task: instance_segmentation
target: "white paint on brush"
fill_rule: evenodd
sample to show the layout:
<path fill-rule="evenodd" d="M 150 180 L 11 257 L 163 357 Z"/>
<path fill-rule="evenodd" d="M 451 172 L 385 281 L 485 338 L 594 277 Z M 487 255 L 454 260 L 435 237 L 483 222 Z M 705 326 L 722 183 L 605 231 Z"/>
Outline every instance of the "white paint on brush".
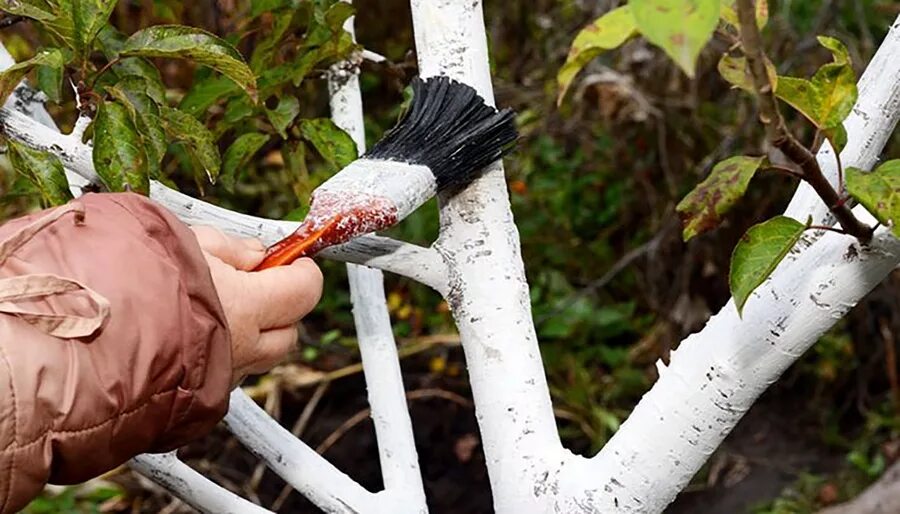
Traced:
<path fill-rule="evenodd" d="M 337 173 L 316 189 L 316 193 L 325 192 L 352 195 L 364 194 L 389 199 L 397 208 L 397 216 L 399 221 L 410 214 L 432 197 L 436 191 L 436 181 L 430 169 L 425 166 L 398 162 L 363 158 L 355 161 Z"/>

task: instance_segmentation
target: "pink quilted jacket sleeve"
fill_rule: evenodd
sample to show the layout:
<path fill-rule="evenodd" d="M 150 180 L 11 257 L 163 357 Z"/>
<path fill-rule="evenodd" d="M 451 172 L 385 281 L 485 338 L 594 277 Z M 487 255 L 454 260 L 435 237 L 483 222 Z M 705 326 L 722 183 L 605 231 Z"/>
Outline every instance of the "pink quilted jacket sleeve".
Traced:
<path fill-rule="evenodd" d="M 145 198 L 131 194 L 93 194 L 53 210 L 42 212 L 0 225 L 0 514 L 18 512 L 48 483 L 67 484 L 81 482 L 112 469 L 139 453 L 168 451 L 208 432 L 225 414 L 231 377 L 230 341 L 226 321 L 203 255 L 191 231 L 164 209 Z"/>

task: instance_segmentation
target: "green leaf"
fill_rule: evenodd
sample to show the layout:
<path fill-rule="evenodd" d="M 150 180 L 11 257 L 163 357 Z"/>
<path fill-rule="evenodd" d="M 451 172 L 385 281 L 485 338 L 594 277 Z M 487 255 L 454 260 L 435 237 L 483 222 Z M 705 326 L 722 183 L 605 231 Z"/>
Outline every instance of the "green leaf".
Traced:
<path fill-rule="evenodd" d="M 638 29 L 650 42 L 662 48 L 682 69 L 692 79 L 695 74 L 696 59 L 713 34 L 720 16 L 719 0 L 632 0 L 629 5 Z"/>
<path fill-rule="evenodd" d="M 890 226 L 895 237 L 900 237 L 900 159 L 896 159 L 884 163 L 870 173 L 851 167 L 846 170 L 846 187 L 850 195 L 858 201 L 883 224 Z"/>
<path fill-rule="evenodd" d="M 93 49 L 94 42 L 100 31 L 107 23 L 112 12 L 118 0 L 68 0 L 60 3 L 70 3 L 74 32 L 75 49 L 79 61 L 87 61 Z"/>
<path fill-rule="evenodd" d="M 46 21 L 54 19 L 56 16 L 44 0 L 0 0 L 0 10 L 8 13 L 12 15 L 24 16 L 39 21 Z"/>
<path fill-rule="evenodd" d="M 43 0 L 0 0 L 0 9 L 10 14 L 21 16 L 38 21 L 58 44 L 72 49 L 76 49 L 76 40 L 74 22 L 72 14 L 72 0 L 54 0 L 50 2 Z"/>
<path fill-rule="evenodd" d="M 30 59 L 15 64 L 0 73 L 0 105 L 4 104 L 12 92 L 24 78 L 26 75 L 38 66 L 51 66 L 62 67 L 64 64 L 64 58 L 62 52 L 56 48 L 42 51 Z"/>
<path fill-rule="evenodd" d="M 252 116 L 257 111 L 247 96 L 242 96 L 232 99 L 226 106 L 223 121 L 227 124 L 235 124 L 245 118 Z"/>
<path fill-rule="evenodd" d="M 86 61 L 92 51 L 94 41 L 102 27 L 107 24 L 108 19 L 116 4 L 116 0 L 0 0 L 0 9 L 9 13 L 27 17 L 38 21 L 58 43 L 73 50 L 79 61 Z"/>
<path fill-rule="evenodd" d="M 817 89 L 808 79 L 780 76 L 778 78 L 778 88 L 776 92 L 777 96 L 789 104 L 815 124 L 818 124 L 818 100 L 819 94 Z"/>
<path fill-rule="evenodd" d="M 835 151 L 839 155 L 846 145 L 848 140 L 848 136 L 846 130 L 843 125 L 839 123 L 833 127 L 825 129 L 823 129 L 823 133 L 830 143 Z"/>
<path fill-rule="evenodd" d="M 119 103 L 102 101 L 94 121 L 93 152 L 93 162 L 98 174 L 106 186 L 112 191 L 122 191 L 129 190 L 145 194 L 149 193 L 149 170 L 147 157 L 143 147 L 143 142 L 126 107 Z"/>
<path fill-rule="evenodd" d="M 857 99 L 858 94 L 855 75 L 850 65 L 827 64 L 821 67 L 814 76 L 812 82 L 819 92 L 818 127 L 823 128 L 830 128 L 842 123 L 845 118 L 849 115 Z"/>
<path fill-rule="evenodd" d="M 334 32 L 343 31 L 345 22 L 354 14 L 355 10 L 354 6 L 351 3 L 343 1 L 338 1 L 331 5 L 325 14 L 325 21 L 327 26 Z"/>
<path fill-rule="evenodd" d="M 108 93 L 128 108 L 132 120 L 141 138 L 144 150 L 147 156 L 150 174 L 155 177 L 161 174 L 160 167 L 168 146 L 168 142 L 161 118 L 158 104 L 148 95 L 140 89 L 133 89 L 125 87 L 121 84 L 107 89 Z"/>
<path fill-rule="evenodd" d="M 260 133 L 247 133 L 239 136 L 231 146 L 226 150 L 223 161 L 223 169 L 221 177 L 222 184 L 229 190 L 232 190 L 241 169 L 247 165 L 251 159 L 269 140 L 271 136 Z"/>
<path fill-rule="evenodd" d="M 61 59 L 57 60 L 53 59 L 51 62 L 37 66 L 36 76 L 38 88 L 46 94 L 50 101 L 57 103 L 61 102 L 62 96 L 63 81 L 66 63 L 69 59 L 64 55 L 69 52 L 64 52 Z"/>
<path fill-rule="evenodd" d="M 47 152 L 34 150 L 12 140 L 8 140 L 8 154 L 12 167 L 30 181 L 40 193 L 44 206 L 50 206 L 61 205 L 72 199 L 72 196 L 62 163 L 57 157 Z"/>
<path fill-rule="evenodd" d="M 264 13 L 274 11 L 286 7 L 291 7 L 293 3 L 291 0 L 251 0 L 251 17 L 255 18 Z"/>
<path fill-rule="evenodd" d="M 161 57 L 189 59 L 200 64 L 208 66 L 228 77 L 244 89 L 252 99 L 256 100 L 256 78 L 239 53 L 231 44 L 212 34 L 196 28 L 176 25 L 158 25 L 137 32 L 126 40 L 120 54 L 124 56 Z"/>
<path fill-rule="evenodd" d="M 832 52 L 835 65 L 836 64 L 851 64 L 851 61 L 847 47 L 838 39 L 826 36 L 818 36 L 817 39 L 820 44 Z"/>
<path fill-rule="evenodd" d="M 719 72 L 725 80 L 734 86 L 749 92 L 754 93 L 753 78 L 745 57 L 735 57 L 725 54 L 720 60 L 717 67 Z M 769 81 L 773 88 L 773 90 L 777 89 L 777 83 L 778 79 L 776 67 L 766 58 L 766 65 Z"/>
<path fill-rule="evenodd" d="M 133 93 L 140 93 L 149 97 L 159 106 L 166 105 L 166 92 L 164 86 L 158 82 L 141 75 L 127 75 L 117 81 L 114 87 Z"/>
<path fill-rule="evenodd" d="M 602 16 L 579 32 L 572 44 L 566 62 L 557 74 L 558 90 L 557 104 L 561 103 L 574 78 L 587 63 L 605 51 L 616 48 L 636 34 L 636 25 L 628 5 L 611 10 Z"/>
<path fill-rule="evenodd" d="M 199 117 L 206 113 L 209 108 L 223 100 L 231 98 L 240 93 L 241 89 L 232 81 L 226 77 L 222 76 L 213 76 L 196 82 L 184 97 L 179 105 L 179 109 L 189 113 L 195 117 Z"/>
<path fill-rule="evenodd" d="M 767 279 L 798 241 L 806 227 L 801 223 L 789 217 L 778 216 L 767 221 L 751 227 L 740 240 L 732 255 L 730 274 L 730 287 L 738 313 L 742 313 L 743 308 L 751 293 Z"/>
<path fill-rule="evenodd" d="M 685 241 L 710 230 L 718 226 L 723 215 L 744 195 L 751 180 L 764 161 L 765 157 L 755 157 L 737 156 L 718 163 L 707 178 L 693 189 L 676 207 L 684 228 L 683 237 Z"/>
<path fill-rule="evenodd" d="M 306 144 L 302 141 L 288 141 L 282 147 L 281 152 L 284 162 L 284 168 L 287 173 L 296 197 L 301 203 L 300 209 L 302 209 L 304 215 L 308 209 L 308 200 L 312 192 L 316 185 L 311 178 L 306 161 Z"/>
<path fill-rule="evenodd" d="M 175 109 L 165 107 L 161 109 L 164 129 L 171 139 L 185 142 L 187 149 L 202 167 L 211 183 L 215 183 L 221 168 L 221 157 L 213 135 L 202 123 L 188 113 Z"/>
<path fill-rule="evenodd" d="M 330 119 L 322 118 L 301 120 L 299 127 L 302 138 L 310 143 L 325 160 L 338 170 L 344 167 L 357 158 L 357 148 L 351 137 L 344 131 L 335 125 Z"/>
<path fill-rule="evenodd" d="M 108 60 L 120 59 L 112 68 L 114 78 L 133 76 L 139 76 L 157 85 L 164 91 L 160 73 L 156 66 L 147 59 L 139 57 L 122 57 L 120 53 L 126 41 L 125 36 L 112 26 L 108 24 L 101 29 L 96 41 L 98 47 Z M 108 80 L 109 72 L 100 77 L 98 84 Z"/>
<path fill-rule="evenodd" d="M 330 40 L 334 40 L 344 34 L 343 24 L 354 12 L 352 4 L 338 1 L 329 6 L 327 10 L 323 10 L 321 6 L 310 3 L 300 4 L 308 6 L 308 28 L 300 49 L 323 45 Z"/>
<path fill-rule="evenodd" d="M 298 99 L 293 96 L 284 96 L 279 101 L 278 105 L 274 110 L 266 109 L 266 113 L 270 121 L 282 138 L 287 138 L 286 130 L 298 115 L 300 111 L 300 105 Z"/>
<path fill-rule="evenodd" d="M 275 20 L 271 28 L 266 31 L 266 35 L 254 48 L 250 61 L 250 66 L 253 71 L 257 73 L 261 73 L 270 65 L 275 54 L 278 49 L 281 42 L 288 33 L 293 24 L 295 11 L 294 9 L 274 13 Z"/>
<path fill-rule="evenodd" d="M 846 49 L 840 42 L 832 38 L 820 37 L 819 41 L 833 53 L 835 62 L 821 66 L 811 80 L 789 77 L 778 77 L 777 96 L 803 114 L 819 129 L 829 129 L 840 125 L 852 110 L 858 96 L 856 80 Z"/>

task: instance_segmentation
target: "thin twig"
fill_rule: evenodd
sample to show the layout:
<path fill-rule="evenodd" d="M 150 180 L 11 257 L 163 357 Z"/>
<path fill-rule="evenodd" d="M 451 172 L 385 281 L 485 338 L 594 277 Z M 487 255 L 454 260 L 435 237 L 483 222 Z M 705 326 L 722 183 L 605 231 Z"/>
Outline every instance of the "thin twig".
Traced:
<path fill-rule="evenodd" d="M 803 171 L 803 179 L 809 183 L 829 208 L 846 232 L 865 242 L 871 240 L 873 229 L 857 219 L 824 175 L 814 154 L 797 140 L 789 130 L 780 112 L 774 90 L 770 82 L 766 66 L 767 59 L 763 50 L 760 33 L 756 22 L 754 0 L 737 0 L 737 6 L 741 37 L 745 54 L 751 73 L 760 110 L 760 119 L 765 127 L 768 140 L 797 165 Z"/>
<path fill-rule="evenodd" d="M 829 231 L 844 235 L 847 235 L 847 232 L 845 230 L 831 226 L 819 225 L 811 225 L 807 227 L 806 226 L 806 230 L 820 230 Z"/>
<path fill-rule="evenodd" d="M 790 176 L 796 178 L 803 179 L 803 173 L 797 170 L 783 166 L 777 165 L 769 165 L 765 167 L 764 166 L 763 171 L 773 171 Z"/>
<path fill-rule="evenodd" d="M 885 352 L 885 367 L 890 386 L 892 399 L 895 410 L 900 410 L 900 378 L 898 378 L 897 359 L 894 336 L 888 320 L 883 318 L 879 320 L 879 327 L 883 340 Z"/>
<path fill-rule="evenodd" d="M 644 255 L 656 251 L 661 241 L 668 232 L 664 228 L 650 240 L 631 250 L 623 256 L 599 278 L 590 283 L 585 287 L 574 293 L 561 305 L 553 310 L 535 319 L 535 323 L 538 327 L 553 317 L 565 311 L 571 307 L 577 302 L 579 298 L 589 295 L 603 288 L 634 262 Z"/>
<path fill-rule="evenodd" d="M 316 452 L 320 454 L 324 454 L 348 432 L 368 418 L 372 412 L 368 408 L 360 411 L 349 418 L 331 434 L 316 448 Z M 433 388 L 411 391 L 406 394 L 407 400 L 412 401 L 424 399 L 440 398 L 457 404 L 466 408 L 473 408 L 472 402 L 458 394 L 440 389 Z"/>
<path fill-rule="evenodd" d="M 102 75 L 116 64 L 122 61 L 121 57 L 116 57 L 108 62 L 107 64 L 102 67 L 94 77 L 91 83 L 90 89 L 93 90 L 95 87 L 98 80 Z"/>

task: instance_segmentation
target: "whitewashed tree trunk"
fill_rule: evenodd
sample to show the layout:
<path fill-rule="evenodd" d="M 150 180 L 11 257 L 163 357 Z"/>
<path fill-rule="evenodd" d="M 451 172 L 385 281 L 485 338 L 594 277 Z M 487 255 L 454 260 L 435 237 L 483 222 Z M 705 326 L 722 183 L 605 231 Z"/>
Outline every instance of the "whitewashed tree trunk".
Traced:
<path fill-rule="evenodd" d="M 543 482 L 548 469 L 562 462 L 561 446 L 532 317 L 529 290 L 521 257 L 518 232 L 512 214 L 502 165 L 498 163 L 488 169 L 483 176 L 457 195 L 440 197 L 441 233 L 434 247 L 445 257 L 450 285 L 446 297 L 458 327 L 465 354 L 492 490 L 496 512 L 540 512 L 549 506 Z M 485 29 L 480 1 L 451 1 L 411 0 L 417 54 L 421 76 L 446 75 L 473 86 L 488 103 L 493 103 Z"/>
<path fill-rule="evenodd" d="M 464 191 L 440 198 L 441 234 L 431 249 L 371 236 L 329 251 L 325 256 L 365 264 L 419 280 L 443 295 L 451 306 L 464 348 L 497 513 L 660 513 L 683 488 L 759 396 L 814 342 L 900 263 L 900 242 L 880 228 L 869 246 L 861 248 L 853 238 L 829 232 L 809 233 L 748 302 L 740 319 L 731 301 L 698 333 L 687 338 L 671 356 L 669 367 L 658 363 L 660 378 L 600 453 L 591 458 L 574 455 L 560 445 L 530 309 L 529 292 L 501 165 L 496 164 Z M 351 266 L 349 274 L 356 322 L 386 489 L 375 494 L 366 490 L 290 434 L 239 390 L 235 391 L 225 424 L 237 437 L 289 483 L 327 512 L 399 513 L 427 511 L 396 352 L 385 306 L 381 272 Z M 487 101 L 492 102 L 486 40 L 480 0 L 410 0 L 422 76 L 448 75 L 475 87 Z M 850 141 L 842 154 L 843 163 L 869 169 L 877 160 L 900 115 L 900 23 L 898 19 L 860 82 L 860 99 L 846 125 Z M 133 466 L 203 512 L 265 512 L 213 484 L 171 456 L 139 456 Z M 71 171 L 90 179 L 95 178 L 88 147 L 33 120 L 50 125 L 45 111 L 32 105 L 9 105 L 0 112 L 0 129 L 9 137 L 58 154 Z M 150 195 L 188 222 L 212 224 L 237 234 L 260 237 L 269 243 L 292 231 L 296 225 L 232 213 L 153 184 Z M 333 116 L 362 147 L 360 94 L 352 66 L 331 82 Z M 786 213 L 801 219 L 811 214 L 826 224 L 830 218 L 818 198 L 801 187 Z M 828 147 L 819 153 L 820 165 L 834 176 L 833 158 Z M 854 212 L 868 222 L 872 217 L 859 207 Z"/>

